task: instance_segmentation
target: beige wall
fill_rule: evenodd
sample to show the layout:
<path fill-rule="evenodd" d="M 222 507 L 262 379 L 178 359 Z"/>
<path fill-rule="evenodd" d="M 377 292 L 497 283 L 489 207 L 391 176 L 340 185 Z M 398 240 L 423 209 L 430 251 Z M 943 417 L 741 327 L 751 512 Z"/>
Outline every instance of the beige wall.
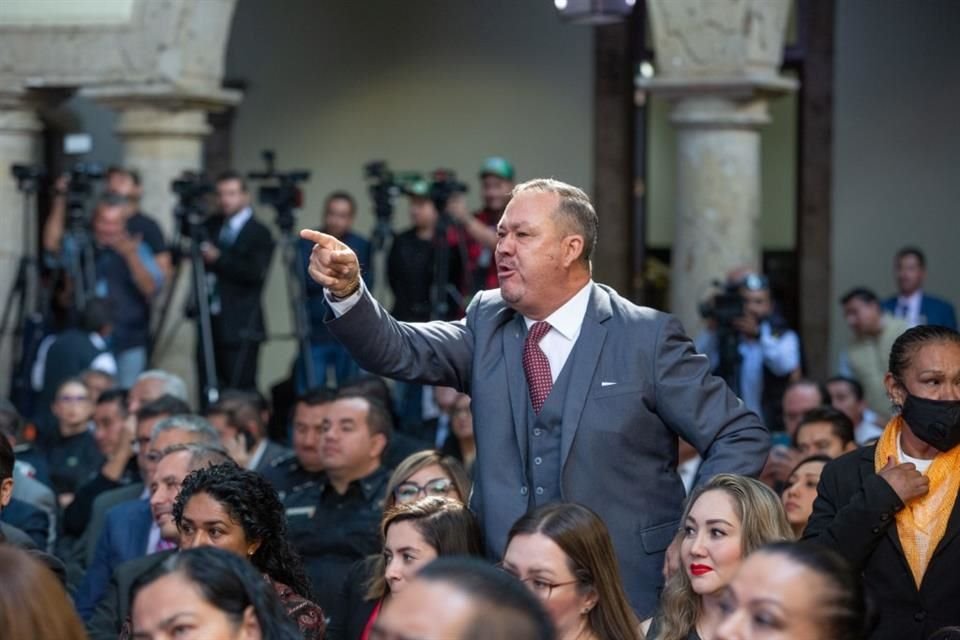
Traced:
<path fill-rule="evenodd" d="M 280 167 L 312 169 L 302 223 L 316 225 L 323 194 L 341 187 L 354 192 L 361 204 L 360 230 L 368 231 L 372 223 L 361 165 L 372 159 L 387 159 L 395 169 L 428 171 L 439 166 L 451 167 L 472 184 L 471 203 L 477 204 L 476 171 L 484 155 L 502 154 L 514 161 L 520 178 L 551 176 L 592 189 L 592 31 L 588 28 L 560 24 L 550 2 L 527 0 L 425 0 L 350 2 L 239 0 L 228 55 L 226 77 L 246 81 L 245 99 L 239 108 L 234 133 L 235 164 L 242 169 L 258 168 L 261 148 L 276 148 Z M 273 341 L 262 353 L 260 383 L 265 387 L 285 374 L 295 351 L 292 341 Z M 281 271 L 274 265 L 266 298 L 271 333 L 289 333 L 289 321 Z M 409 226 L 405 203 L 400 202 L 394 221 L 398 228 Z M 272 221 L 274 213 L 261 209 L 259 216 Z"/>
<path fill-rule="evenodd" d="M 921 246 L 928 256 L 928 290 L 960 303 L 960 254 L 957 249 L 960 238 L 960 77 L 960 41 L 957 37 L 960 20 L 960 4 L 952 0 L 905 2 L 898 0 L 845 0 L 837 3 L 836 40 L 833 205 L 833 291 L 823 301 L 833 309 L 832 346 L 834 357 L 846 343 L 847 335 L 836 298 L 852 286 L 867 285 L 883 296 L 893 293 L 892 254 L 905 243 Z"/>
<path fill-rule="evenodd" d="M 762 250 L 791 250 L 795 248 L 796 182 L 796 94 L 771 100 L 769 107 L 772 122 L 761 129 L 762 161 L 762 211 L 759 230 Z M 663 98 L 655 97 L 651 100 L 648 115 L 649 139 L 647 152 L 649 193 L 648 224 L 648 245 L 657 248 L 672 246 L 674 234 L 674 201 L 676 153 L 676 131 L 669 121 L 670 104 Z"/>

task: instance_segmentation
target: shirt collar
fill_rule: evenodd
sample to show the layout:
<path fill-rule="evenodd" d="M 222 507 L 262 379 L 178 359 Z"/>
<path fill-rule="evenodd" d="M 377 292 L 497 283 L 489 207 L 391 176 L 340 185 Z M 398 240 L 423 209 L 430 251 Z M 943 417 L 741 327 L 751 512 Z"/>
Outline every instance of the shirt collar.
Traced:
<path fill-rule="evenodd" d="M 578 335 L 584 319 L 589 302 L 592 288 L 592 279 L 587 284 L 565 303 L 543 320 L 550 324 L 551 328 L 557 331 L 568 340 L 574 340 Z M 528 330 L 536 321 L 524 316 L 526 326 Z"/>
<path fill-rule="evenodd" d="M 251 207 L 246 207 L 235 215 L 227 219 L 227 224 L 233 233 L 237 234 L 251 217 L 253 213 Z"/>
<path fill-rule="evenodd" d="M 374 472 L 363 478 L 351 482 L 348 486 L 348 493 L 352 487 L 358 487 L 365 500 L 369 502 L 378 496 L 382 487 L 386 482 L 389 476 L 385 467 L 379 466 Z M 327 488 L 333 489 L 325 473 L 321 482 L 321 493 L 326 492 Z"/>
<path fill-rule="evenodd" d="M 251 454 L 247 464 L 247 470 L 256 470 L 263 458 L 267 447 L 267 439 L 263 438 Z"/>
<path fill-rule="evenodd" d="M 919 303 L 921 299 L 923 294 L 922 289 L 917 289 L 915 292 L 907 296 L 900 295 L 898 298 L 898 302 L 901 304 L 911 305 L 915 303 Z"/>

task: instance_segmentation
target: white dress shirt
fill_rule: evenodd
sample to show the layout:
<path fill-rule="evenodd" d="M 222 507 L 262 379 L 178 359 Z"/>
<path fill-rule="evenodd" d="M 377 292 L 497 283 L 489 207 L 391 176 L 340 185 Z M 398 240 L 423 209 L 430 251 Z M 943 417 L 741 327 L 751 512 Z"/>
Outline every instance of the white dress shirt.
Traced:
<path fill-rule="evenodd" d="M 925 319 L 921 317 L 921 306 L 923 294 L 922 290 L 919 289 L 909 296 L 898 296 L 895 312 L 895 316 L 906 320 L 908 324 L 911 328 L 925 322 Z"/>
<path fill-rule="evenodd" d="M 539 342 L 540 349 L 544 352 L 550 365 L 552 379 L 555 383 L 573 348 L 580 333 L 588 305 L 592 281 L 590 281 L 569 300 L 545 319 L 550 325 L 551 329 Z M 528 330 L 536 321 L 524 316 L 524 320 Z"/>
<path fill-rule="evenodd" d="M 252 453 L 246 465 L 246 469 L 255 471 L 263 458 L 267 447 L 267 439 L 263 438 L 259 443 Z"/>

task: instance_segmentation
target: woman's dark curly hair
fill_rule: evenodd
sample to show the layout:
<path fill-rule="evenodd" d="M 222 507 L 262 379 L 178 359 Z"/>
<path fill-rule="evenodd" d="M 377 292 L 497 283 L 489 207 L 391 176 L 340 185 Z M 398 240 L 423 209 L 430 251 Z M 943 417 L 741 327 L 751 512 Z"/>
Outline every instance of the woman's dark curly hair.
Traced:
<path fill-rule="evenodd" d="M 185 478 L 173 508 L 173 514 L 177 527 L 181 528 L 185 506 L 193 495 L 206 494 L 221 504 L 231 518 L 241 526 L 247 539 L 261 543 L 251 558 L 252 565 L 274 580 L 286 585 L 299 595 L 307 599 L 312 599 L 309 583 L 300 558 L 288 543 L 285 511 L 277 493 L 270 483 L 256 472 L 242 469 L 234 465 L 217 465 L 195 470 Z"/>

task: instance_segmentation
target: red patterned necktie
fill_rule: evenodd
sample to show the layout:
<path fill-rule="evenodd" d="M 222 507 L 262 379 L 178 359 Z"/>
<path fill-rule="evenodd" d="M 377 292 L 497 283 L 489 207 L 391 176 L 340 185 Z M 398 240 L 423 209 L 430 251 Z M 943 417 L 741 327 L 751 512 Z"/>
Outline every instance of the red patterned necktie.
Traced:
<path fill-rule="evenodd" d="M 549 361 L 539 346 L 540 340 L 550 331 L 551 327 L 549 323 L 542 321 L 534 323 L 530 328 L 525 341 L 522 360 L 525 373 L 527 379 L 531 403 L 535 414 L 539 414 L 552 388 L 553 384 Z"/>

